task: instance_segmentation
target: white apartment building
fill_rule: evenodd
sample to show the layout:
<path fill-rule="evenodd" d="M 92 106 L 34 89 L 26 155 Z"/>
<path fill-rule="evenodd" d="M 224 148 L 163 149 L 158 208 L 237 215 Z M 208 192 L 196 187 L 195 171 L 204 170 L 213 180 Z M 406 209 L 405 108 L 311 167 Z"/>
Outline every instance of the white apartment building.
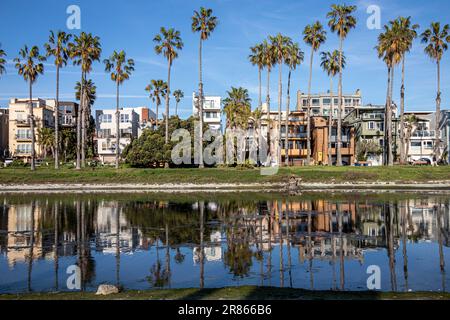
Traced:
<path fill-rule="evenodd" d="M 311 94 L 310 98 L 311 100 L 311 112 L 312 116 L 323 116 L 327 117 L 329 114 L 332 99 L 330 94 L 328 91 L 327 93 Z M 362 106 L 362 97 L 361 92 L 359 89 L 353 94 L 343 94 L 344 113 L 342 115 L 342 119 L 353 110 L 358 108 Z M 300 91 L 297 92 L 297 110 L 307 111 L 308 103 L 308 94 Z M 337 113 L 339 102 L 339 97 L 337 91 L 333 93 L 333 106 L 334 112 L 333 117 L 337 118 L 338 114 Z"/>
<path fill-rule="evenodd" d="M 117 136 L 116 127 L 116 109 L 106 109 L 104 110 L 96 110 L 96 121 L 97 143 L 97 152 L 102 163 L 110 164 L 115 162 Z M 120 154 L 126 146 L 131 143 L 131 140 L 138 137 L 139 123 L 140 125 L 139 114 L 132 108 L 120 108 L 119 130 L 120 130 L 119 150 Z"/>
<path fill-rule="evenodd" d="M 205 96 L 203 103 L 203 119 L 204 123 L 208 124 L 209 128 L 216 130 L 221 130 L 222 127 L 221 122 L 221 96 Z M 193 115 L 197 117 L 199 113 L 198 106 L 198 95 L 194 92 L 192 97 Z"/>

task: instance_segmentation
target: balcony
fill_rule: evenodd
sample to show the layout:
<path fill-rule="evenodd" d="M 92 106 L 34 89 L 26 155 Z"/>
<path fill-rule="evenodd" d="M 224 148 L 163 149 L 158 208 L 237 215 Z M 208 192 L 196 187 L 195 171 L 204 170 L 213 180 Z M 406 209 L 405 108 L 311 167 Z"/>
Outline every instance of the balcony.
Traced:
<path fill-rule="evenodd" d="M 19 156 L 31 156 L 31 150 L 15 150 L 14 155 Z"/>
<path fill-rule="evenodd" d="M 288 133 L 288 138 L 291 139 L 305 139 L 307 138 L 307 134 L 305 133 Z M 282 138 L 285 138 L 286 136 L 286 134 L 282 132 L 281 135 Z"/>
<path fill-rule="evenodd" d="M 30 126 L 30 124 L 29 119 L 16 119 L 15 122 L 16 122 L 16 126 L 21 127 L 26 127 Z"/>
<path fill-rule="evenodd" d="M 295 157 L 295 156 L 299 157 L 302 156 L 306 157 L 307 155 L 307 150 L 305 149 L 290 149 L 289 148 L 288 153 L 290 157 Z M 281 155 L 284 156 L 285 156 L 286 153 L 284 147 L 281 151 Z"/>
<path fill-rule="evenodd" d="M 31 141 L 32 138 L 31 135 L 16 135 L 15 138 L 18 141 Z"/>
<path fill-rule="evenodd" d="M 435 136 L 435 131 L 415 131 L 412 135 L 412 137 L 417 138 L 434 138 Z"/>

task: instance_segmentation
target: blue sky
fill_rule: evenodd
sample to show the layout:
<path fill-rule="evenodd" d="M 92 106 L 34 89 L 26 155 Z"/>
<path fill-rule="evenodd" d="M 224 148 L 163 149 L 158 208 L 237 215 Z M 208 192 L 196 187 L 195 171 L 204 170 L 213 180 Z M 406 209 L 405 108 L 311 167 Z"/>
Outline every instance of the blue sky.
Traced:
<path fill-rule="evenodd" d="M 144 89 L 151 79 L 167 79 L 167 64 L 163 57 L 155 55 L 152 40 L 162 26 L 179 29 L 185 45 L 178 59 L 174 62 L 172 74 L 172 90 L 181 89 L 185 92 L 185 98 L 178 107 L 182 116 L 189 116 L 191 112 L 191 96 L 198 86 L 198 35 L 191 32 L 190 24 L 193 11 L 201 6 L 211 7 L 221 23 L 204 46 L 204 81 L 206 94 L 225 96 L 227 90 L 232 86 L 241 86 L 249 89 L 255 106 L 257 102 L 258 83 L 257 69 L 248 62 L 249 47 L 278 32 L 288 35 L 298 42 L 305 53 L 305 63 L 292 75 L 292 91 L 306 91 L 309 71 L 308 66 L 310 50 L 302 40 L 302 32 L 306 24 L 319 20 L 326 26 L 326 15 L 332 3 L 342 3 L 337 0 L 209 0 L 121 1 L 117 0 L 103 1 L 49 0 L 33 1 L 2 0 L 0 4 L 0 43 L 8 55 L 7 74 L 0 77 L 0 106 L 6 106 L 9 97 L 27 97 L 27 84 L 17 74 L 12 60 L 23 45 L 39 45 L 43 51 L 43 45 L 48 39 L 49 30 L 63 30 L 67 32 L 77 33 L 81 31 L 90 32 L 100 37 L 103 51 L 102 60 L 110 55 L 114 49 L 124 49 L 129 57 L 136 60 L 136 70 L 129 81 L 125 82 L 121 89 L 122 96 L 121 101 L 122 106 L 152 106 Z M 345 2 L 357 5 L 358 27 L 350 33 L 344 47 L 347 57 L 347 67 L 344 74 L 344 92 L 353 92 L 361 88 L 364 103 L 384 104 L 386 92 L 386 66 L 378 59 L 374 49 L 379 30 L 370 30 L 365 26 L 369 14 L 365 11 L 369 5 L 378 5 L 381 9 L 382 25 L 400 15 L 413 16 L 413 21 L 421 26 L 420 32 L 433 21 L 450 24 L 450 2 L 446 0 L 423 1 L 419 0 L 360 0 Z M 407 59 L 406 101 L 408 110 L 433 110 L 436 87 L 436 66 L 423 52 L 424 46 L 417 40 Z M 96 63 L 90 76 L 97 85 L 98 98 L 95 107 L 99 109 L 115 107 L 115 88 L 102 63 Z M 34 87 L 34 96 L 53 97 L 55 90 L 55 69 L 51 60 L 45 63 L 45 75 L 41 76 Z M 63 99 L 74 100 L 74 83 L 80 79 L 80 68 L 70 65 L 62 70 L 60 91 Z M 442 61 L 442 106 L 445 110 L 450 104 L 449 68 L 450 56 L 449 51 Z M 327 92 L 330 82 L 319 67 L 319 56 L 316 54 L 313 72 L 313 92 Z M 81 7 L 81 30 L 67 30 L 66 25 L 66 9 L 71 3 Z M 328 31 L 328 40 L 320 50 L 335 50 L 338 45 L 337 36 Z M 399 101 L 400 79 L 400 69 L 397 69 L 394 100 Z M 276 103 L 277 73 L 272 76 L 272 101 Z M 284 83 L 288 76 L 284 67 Z"/>

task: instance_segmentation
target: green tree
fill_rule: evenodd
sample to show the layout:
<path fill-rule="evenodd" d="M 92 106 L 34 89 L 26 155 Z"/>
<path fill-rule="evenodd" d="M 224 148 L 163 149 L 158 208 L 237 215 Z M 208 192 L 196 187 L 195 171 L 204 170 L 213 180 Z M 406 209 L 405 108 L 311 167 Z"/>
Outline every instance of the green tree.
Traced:
<path fill-rule="evenodd" d="M 191 27 L 193 32 L 196 32 L 200 33 L 199 52 L 199 83 L 198 104 L 198 108 L 200 124 L 200 128 L 199 140 L 203 142 L 203 98 L 204 100 L 203 92 L 202 69 L 202 49 L 203 41 L 207 40 L 218 25 L 218 21 L 217 17 L 213 16 L 213 10 L 201 7 L 199 11 L 194 11 L 194 15 L 192 17 L 192 23 Z M 203 158 L 203 154 L 202 149 L 199 153 L 199 167 L 204 168 Z"/>
<path fill-rule="evenodd" d="M 42 62 L 45 61 L 45 57 L 39 54 L 39 48 L 36 46 L 31 47 L 30 49 L 26 46 L 19 51 L 19 56 L 14 59 L 16 69 L 18 70 L 18 74 L 22 76 L 29 86 L 29 121 L 31 133 L 31 170 L 34 172 L 35 168 L 35 120 L 33 112 L 32 91 L 33 84 L 37 81 L 38 75 L 44 73 L 44 66 Z"/>
<path fill-rule="evenodd" d="M 181 90 L 175 90 L 173 94 L 174 97 L 176 101 L 175 115 L 178 116 L 178 105 L 182 98 L 183 100 L 184 96 L 184 92 Z"/>
<path fill-rule="evenodd" d="M 285 62 L 289 69 L 288 77 L 287 96 L 286 106 L 285 133 L 285 165 L 288 166 L 289 164 L 289 147 L 288 143 L 289 139 L 289 125 L 290 103 L 290 93 L 291 77 L 291 73 L 303 62 L 304 58 L 304 54 L 299 47 L 298 43 L 294 43 L 289 46 L 289 51 L 286 57 Z"/>
<path fill-rule="evenodd" d="M 70 56 L 73 59 L 74 65 L 81 66 L 81 83 L 83 84 L 87 74 L 91 72 L 93 61 L 100 61 L 101 49 L 100 39 L 98 36 L 94 36 L 90 33 L 81 32 L 79 36 L 74 36 L 74 42 L 69 44 Z M 80 104 L 77 117 L 77 154 L 76 169 L 78 170 L 85 166 L 85 151 L 86 129 L 85 125 L 86 121 L 86 113 L 83 96 L 80 100 Z M 82 94 L 85 91 L 81 90 Z"/>
<path fill-rule="evenodd" d="M 331 11 L 326 15 L 329 20 L 328 24 L 332 32 L 336 32 L 339 37 L 339 43 L 340 63 L 338 92 L 339 100 L 337 128 L 337 159 L 336 166 L 342 166 L 342 156 L 341 152 L 342 142 L 342 133 L 341 129 L 342 125 L 342 111 L 343 107 L 342 94 L 342 73 L 343 69 L 342 65 L 343 47 L 343 42 L 351 30 L 356 27 L 357 19 L 352 15 L 358 7 L 354 6 L 338 5 L 334 4 L 331 7 Z"/>
<path fill-rule="evenodd" d="M 146 86 L 145 90 L 149 93 L 150 97 L 155 104 L 156 106 L 156 127 L 159 127 L 158 119 L 159 117 L 159 107 L 161 103 L 161 99 L 165 97 L 167 94 L 167 83 L 160 79 L 158 80 L 151 80 L 150 84 Z"/>
<path fill-rule="evenodd" d="M 171 78 L 171 69 L 173 61 L 179 56 L 177 50 L 182 50 L 183 46 L 182 40 L 180 36 L 180 32 L 171 28 L 166 30 L 163 26 L 162 28 L 161 26 L 160 33 L 156 35 L 153 41 L 157 44 L 155 46 L 155 51 L 158 55 L 163 54 L 168 62 L 167 91 L 165 98 L 166 107 L 165 108 L 165 139 L 166 145 L 169 141 L 169 137 L 168 133 L 169 121 L 170 94 L 171 94 L 170 88 Z"/>
<path fill-rule="evenodd" d="M 250 48 L 251 52 L 250 56 L 249 54 L 249 59 L 252 64 L 253 65 L 258 67 L 258 80 L 259 86 L 258 103 L 258 107 L 262 107 L 262 82 L 261 78 L 262 70 L 264 67 L 264 46 L 262 43 L 254 46 Z"/>
<path fill-rule="evenodd" d="M 248 90 L 241 87 L 237 88 L 233 87 L 232 86 L 231 91 L 227 91 L 227 97 L 223 101 L 224 107 L 222 112 L 226 115 L 227 121 L 227 128 L 237 128 L 246 129 L 251 112 L 251 100 L 248 93 Z"/>
<path fill-rule="evenodd" d="M 52 154 L 52 156 L 54 156 L 55 150 L 55 138 L 53 130 L 51 128 L 43 127 L 44 128 L 39 128 L 37 134 L 39 144 L 42 150 L 42 154 L 41 155 L 43 159 L 47 158 L 48 152 L 50 150 Z"/>
<path fill-rule="evenodd" d="M 0 75 L 6 73 L 6 69 L 5 67 L 6 63 L 6 59 L 3 58 L 6 57 L 6 54 L 4 50 L 2 49 L 1 48 L 1 43 L 0 46 Z"/>
<path fill-rule="evenodd" d="M 312 73 L 312 68 L 313 64 L 314 52 L 318 51 L 320 47 L 326 40 L 326 32 L 323 28 L 322 24 L 318 20 L 314 24 L 308 25 L 305 28 L 303 32 L 304 38 L 305 43 L 311 46 L 309 81 L 308 82 L 308 93 L 307 116 L 307 159 L 306 161 L 307 165 L 310 165 L 311 159 L 311 95 Z"/>
<path fill-rule="evenodd" d="M 406 116 L 404 120 L 405 122 L 405 142 L 406 146 L 405 153 L 407 159 L 409 152 L 410 141 L 414 129 L 417 125 L 418 121 L 418 118 L 414 115 L 408 115 L 410 116 Z"/>
<path fill-rule="evenodd" d="M 123 50 L 119 52 L 114 51 L 110 58 L 104 60 L 105 68 L 105 72 L 111 72 L 111 80 L 115 82 L 116 86 L 116 158 L 115 165 L 116 169 L 119 169 L 120 147 L 120 114 L 119 99 L 120 97 L 119 92 L 119 88 L 125 80 L 128 80 L 131 74 L 134 69 L 134 59 L 127 59 L 126 54 Z"/>
<path fill-rule="evenodd" d="M 69 48 L 68 44 L 72 36 L 71 34 L 67 34 L 63 31 L 59 31 L 55 34 L 52 30 L 50 33 L 48 43 L 45 44 L 46 53 L 47 57 L 52 56 L 54 57 L 54 63 L 56 67 L 56 103 L 54 117 L 55 118 L 54 129 L 55 136 L 54 143 L 54 153 L 55 169 L 59 169 L 59 103 L 59 82 L 60 68 L 64 67 L 67 63 L 69 56 Z"/>
<path fill-rule="evenodd" d="M 83 98 L 84 100 L 83 105 L 85 106 L 88 117 L 85 121 L 86 132 L 86 136 L 85 140 L 87 145 L 87 150 L 89 151 L 91 157 L 94 156 L 94 140 L 93 142 L 95 131 L 95 121 L 91 115 L 93 106 L 96 99 L 96 92 L 97 88 L 94 82 L 90 79 L 84 81 L 83 87 L 80 83 L 81 82 L 77 82 L 75 88 L 75 95 L 77 100 L 80 101 L 81 95 L 81 86 L 83 89 Z"/>
<path fill-rule="evenodd" d="M 331 145 L 332 131 L 333 121 L 334 105 L 333 82 L 333 78 L 339 73 L 340 67 L 339 63 L 340 55 L 338 50 L 334 50 L 333 52 L 321 52 L 321 66 L 327 74 L 330 79 L 330 107 L 328 117 L 328 165 L 332 165 L 332 150 Z M 346 61 L 344 53 L 342 55 L 342 67 L 344 70 Z"/>
<path fill-rule="evenodd" d="M 448 49 L 448 44 L 450 41 L 450 37 L 449 32 L 450 26 L 447 24 L 441 28 L 441 24 L 438 22 L 432 22 L 430 28 L 423 32 L 421 36 L 423 43 L 428 45 L 425 48 L 425 53 L 436 63 L 437 69 L 437 85 L 436 108 L 436 120 L 435 137 L 434 156 L 438 162 L 440 155 L 440 130 L 439 126 L 440 120 L 441 91 L 440 86 L 440 65 L 443 55 Z"/>

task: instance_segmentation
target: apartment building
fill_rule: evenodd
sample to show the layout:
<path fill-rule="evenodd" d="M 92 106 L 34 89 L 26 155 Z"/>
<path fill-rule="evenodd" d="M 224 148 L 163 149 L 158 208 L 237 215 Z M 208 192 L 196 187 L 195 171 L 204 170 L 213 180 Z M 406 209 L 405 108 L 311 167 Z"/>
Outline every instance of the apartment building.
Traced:
<path fill-rule="evenodd" d="M 8 145 L 9 141 L 9 110 L 5 108 L 0 108 L 0 159 L 4 159 L 8 157 L 9 156 L 8 152 L 9 150 Z"/>
<path fill-rule="evenodd" d="M 426 158 L 433 162 L 434 150 L 435 146 L 436 114 L 433 112 L 413 112 L 405 112 L 405 118 L 411 117 L 415 120 L 411 122 L 410 138 L 408 134 L 407 135 L 408 140 L 407 149 L 407 153 L 408 161 L 414 161 L 422 158 Z M 441 139 L 441 150 L 440 154 L 443 154 L 445 144 Z"/>
<path fill-rule="evenodd" d="M 337 92 L 333 94 L 333 98 L 328 91 L 327 93 L 311 94 L 310 98 L 311 100 L 311 116 L 321 116 L 328 117 L 330 112 L 332 99 L 333 99 L 333 117 L 336 118 L 338 117 L 338 113 L 339 97 Z M 359 89 L 353 94 L 343 94 L 343 102 L 344 107 L 342 116 L 343 118 L 353 110 L 358 108 L 362 106 L 362 97 L 361 92 Z M 307 111 L 308 103 L 308 94 L 303 92 L 299 90 L 297 93 L 297 110 Z"/>
<path fill-rule="evenodd" d="M 11 157 L 22 160 L 27 163 L 31 158 L 31 139 L 32 135 L 30 123 L 29 103 L 29 99 L 24 99 L 12 98 L 9 103 L 9 152 Z M 54 128 L 54 106 L 49 105 L 46 100 L 35 98 L 32 101 L 33 112 L 35 124 L 35 132 L 36 142 L 35 147 L 36 157 L 42 157 L 45 153 L 43 147 L 39 144 L 38 133 L 39 128 Z"/>
<path fill-rule="evenodd" d="M 442 145 L 443 151 L 442 156 L 443 154 L 443 160 L 447 163 L 445 164 L 450 164 L 450 114 L 450 110 L 443 110 L 441 112 L 440 131 L 441 129 Z"/>
<path fill-rule="evenodd" d="M 154 129 L 156 124 L 156 113 L 155 113 L 147 107 L 143 106 L 141 107 L 133 107 L 132 109 L 137 113 L 139 118 L 138 137 L 140 137 L 145 129 Z"/>
<path fill-rule="evenodd" d="M 138 137 L 139 123 L 140 125 L 139 115 L 134 108 L 120 108 L 119 128 L 120 132 L 117 134 L 116 126 L 116 110 L 114 109 L 96 110 L 96 130 L 97 134 L 96 138 L 97 144 L 97 153 L 102 163 L 110 164 L 115 162 L 117 135 L 120 134 L 119 147 L 120 154 L 126 146 L 131 143 L 131 140 Z"/>
<path fill-rule="evenodd" d="M 208 125 L 210 129 L 217 130 L 222 130 L 221 117 L 221 96 L 204 96 L 203 107 L 203 119 L 204 123 Z M 194 91 L 192 98 L 193 116 L 199 116 L 198 101 L 198 96 Z"/>

